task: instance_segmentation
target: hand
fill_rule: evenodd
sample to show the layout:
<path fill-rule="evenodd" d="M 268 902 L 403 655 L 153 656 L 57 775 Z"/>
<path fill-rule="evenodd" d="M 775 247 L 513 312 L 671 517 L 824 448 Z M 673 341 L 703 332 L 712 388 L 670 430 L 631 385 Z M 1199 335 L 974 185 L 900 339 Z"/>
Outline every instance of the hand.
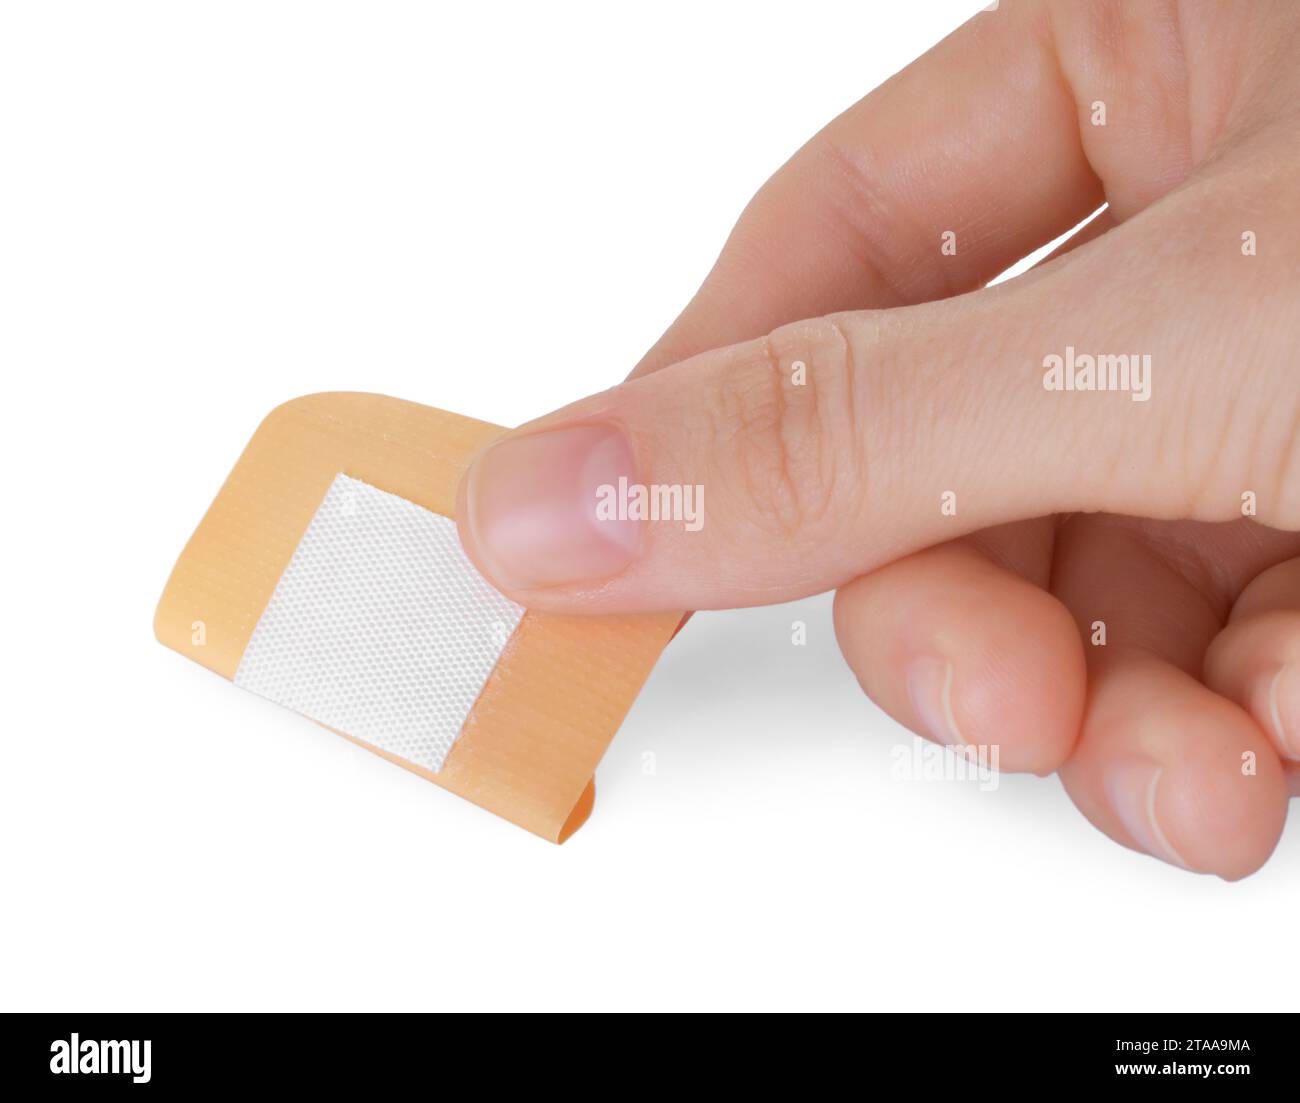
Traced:
<path fill-rule="evenodd" d="M 838 587 L 834 618 L 841 649 L 869 697 L 907 727 L 945 744 L 998 745 L 1002 769 L 1059 773 L 1081 811 L 1114 840 L 1185 868 L 1237 879 L 1260 867 L 1275 846 L 1300 772 L 1300 194 L 1300 7 L 1291 2 L 1005 2 L 980 15 L 818 133 L 752 199 L 702 289 L 626 383 L 522 427 L 479 456 L 461 488 L 460 527 L 468 552 L 495 583 L 529 608 L 580 613 L 722 608 L 784 601 Z M 679 487 L 677 523 L 639 521 L 607 497 L 623 475 L 631 485 Z M 992 289 L 986 282 L 1105 203 L 1107 208 L 1047 264 Z"/>

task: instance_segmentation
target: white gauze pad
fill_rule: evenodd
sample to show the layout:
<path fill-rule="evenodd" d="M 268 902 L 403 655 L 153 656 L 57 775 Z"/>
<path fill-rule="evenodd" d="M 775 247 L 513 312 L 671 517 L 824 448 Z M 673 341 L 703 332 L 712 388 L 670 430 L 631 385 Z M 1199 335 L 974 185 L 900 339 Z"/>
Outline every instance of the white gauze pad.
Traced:
<path fill-rule="evenodd" d="M 429 771 L 440 770 L 524 610 L 492 587 L 465 556 L 453 520 L 340 473 L 321 502 L 255 627 L 235 674 L 234 683 Z"/>

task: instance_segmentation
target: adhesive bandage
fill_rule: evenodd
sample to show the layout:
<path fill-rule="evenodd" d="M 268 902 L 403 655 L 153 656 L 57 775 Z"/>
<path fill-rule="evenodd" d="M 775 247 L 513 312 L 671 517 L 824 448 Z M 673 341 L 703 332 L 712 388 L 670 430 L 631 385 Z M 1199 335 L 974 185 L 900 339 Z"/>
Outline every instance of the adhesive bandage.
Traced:
<path fill-rule="evenodd" d="M 178 561 L 159 604 L 154 626 L 161 642 L 243 686 L 316 722 L 552 841 L 561 842 L 587 818 L 594 799 L 593 770 L 681 617 L 677 614 L 619 617 L 563 617 L 526 612 L 483 579 L 462 551 L 451 514 L 457 485 L 473 454 L 504 430 L 484 423 L 378 395 L 338 393 L 308 396 L 277 408 L 260 426 Z"/>

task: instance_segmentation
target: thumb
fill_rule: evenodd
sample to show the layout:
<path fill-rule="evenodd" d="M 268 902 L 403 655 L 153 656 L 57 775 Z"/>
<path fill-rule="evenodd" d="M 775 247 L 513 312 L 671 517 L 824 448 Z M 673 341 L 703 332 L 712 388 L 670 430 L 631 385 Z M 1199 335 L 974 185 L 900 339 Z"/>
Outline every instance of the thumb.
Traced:
<path fill-rule="evenodd" d="M 1224 313 L 1223 285 L 1175 261 L 1157 275 L 1114 266 L 1115 247 L 1098 248 L 1118 230 L 1039 273 L 958 299 L 895 310 L 838 314 L 780 328 L 768 337 L 706 353 L 578 402 L 505 436 L 477 457 L 462 484 L 458 509 L 462 539 L 471 558 L 497 585 L 530 609 L 590 613 L 684 610 L 775 603 L 827 590 L 909 552 L 999 523 L 1058 512 L 1103 510 L 1158 518 L 1240 518 L 1244 491 L 1257 492 L 1261 521 L 1282 493 L 1249 485 L 1252 449 L 1264 449 L 1269 363 L 1226 373 L 1202 351 L 1225 347 L 1206 327 Z"/>

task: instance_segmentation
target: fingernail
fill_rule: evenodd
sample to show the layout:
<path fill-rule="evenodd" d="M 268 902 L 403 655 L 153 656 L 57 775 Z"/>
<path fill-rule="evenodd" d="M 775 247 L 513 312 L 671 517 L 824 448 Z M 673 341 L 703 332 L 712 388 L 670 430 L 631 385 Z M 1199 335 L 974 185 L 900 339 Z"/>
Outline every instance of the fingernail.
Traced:
<path fill-rule="evenodd" d="M 635 520 L 597 518 L 598 487 L 618 486 L 620 477 L 633 480 L 631 451 L 625 436 L 615 425 L 595 424 L 532 433 L 499 441 L 478 457 L 469 472 L 466 490 L 467 518 L 476 547 L 492 579 L 506 589 L 531 589 L 605 578 L 625 568 L 636 555 L 640 539 L 639 523 Z"/>
<path fill-rule="evenodd" d="M 1184 868 L 1191 868 L 1169 841 L 1159 821 L 1157 810 L 1157 796 L 1164 768 L 1148 760 L 1132 759 L 1116 761 L 1108 767 L 1104 780 L 1104 788 L 1113 811 L 1138 846 L 1149 854 Z"/>
<path fill-rule="evenodd" d="M 968 745 L 956 722 L 952 707 L 953 664 L 925 655 L 912 661 L 907 671 L 906 686 L 914 711 L 928 735 L 939 744 L 962 747 Z"/>
<path fill-rule="evenodd" d="M 1277 670 L 1269 680 L 1265 696 L 1266 714 L 1280 749 L 1288 759 L 1300 760 L 1300 667 L 1289 664 Z"/>

